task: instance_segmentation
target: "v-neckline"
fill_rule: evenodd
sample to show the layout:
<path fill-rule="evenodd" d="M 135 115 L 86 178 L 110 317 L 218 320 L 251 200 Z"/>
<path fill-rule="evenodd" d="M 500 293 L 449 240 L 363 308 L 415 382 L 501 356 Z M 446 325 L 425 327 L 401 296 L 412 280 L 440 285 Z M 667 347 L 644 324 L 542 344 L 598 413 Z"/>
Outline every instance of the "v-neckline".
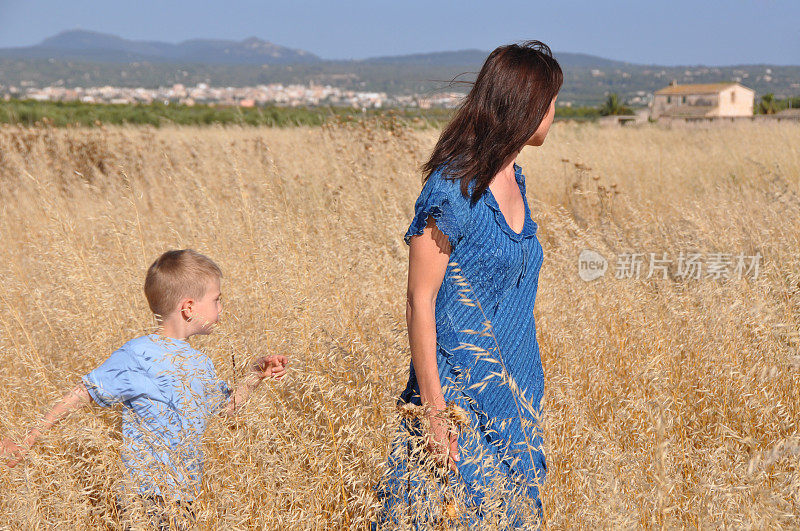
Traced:
<path fill-rule="evenodd" d="M 487 186 L 487 191 L 496 205 L 506 227 L 516 236 L 522 236 L 525 230 L 528 218 L 526 201 L 524 192 L 518 178 L 518 168 L 516 164 L 514 164 L 514 179 L 520 193 L 523 205 L 523 225 L 519 232 L 515 231 L 508 222 L 508 219 L 506 215 L 502 210 L 493 192 L 489 186 Z"/>

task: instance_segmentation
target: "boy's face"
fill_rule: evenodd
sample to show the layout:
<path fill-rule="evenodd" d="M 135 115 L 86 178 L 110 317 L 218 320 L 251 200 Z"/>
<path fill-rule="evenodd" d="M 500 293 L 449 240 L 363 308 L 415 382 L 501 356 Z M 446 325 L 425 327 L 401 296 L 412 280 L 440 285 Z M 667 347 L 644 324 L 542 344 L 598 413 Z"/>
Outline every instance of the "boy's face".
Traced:
<path fill-rule="evenodd" d="M 221 292 L 221 287 L 220 278 L 208 282 L 206 288 L 204 295 L 196 301 L 192 309 L 193 319 L 197 324 L 196 334 L 209 334 L 219 320 L 222 311 Z"/>

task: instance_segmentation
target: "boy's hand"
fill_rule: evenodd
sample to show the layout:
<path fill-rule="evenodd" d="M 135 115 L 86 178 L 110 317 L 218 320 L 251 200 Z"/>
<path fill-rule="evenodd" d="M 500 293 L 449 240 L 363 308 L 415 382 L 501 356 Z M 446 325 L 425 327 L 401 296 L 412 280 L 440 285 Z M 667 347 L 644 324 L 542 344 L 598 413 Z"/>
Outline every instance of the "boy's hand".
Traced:
<path fill-rule="evenodd" d="M 256 389 L 264 378 L 270 376 L 276 379 L 280 379 L 285 375 L 288 358 L 282 355 L 274 355 L 257 358 L 250 365 L 250 372 L 243 384 L 238 386 L 229 400 L 227 407 L 223 410 L 223 414 L 228 415 L 232 415 L 237 412 L 241 404 L 245 402 L 250 393 Z"/>
<path fill-rule="evenodd" d="M 0 442 L 0 456 L 6 460 L 6 464 L 11 468 L 15 467 L 25 456 L 27 450 L 14 442 L 10 439 L 6 438 Z"/>
<path fill-rule="evenodd" d="M 251 368 L 252 373 L 256 375 L 260 380 L 270 376 L 276 379 L 280 379 L 286 374 L 286 366 L 288 363 L 288 357 L 281 355 L 270 355 L 272 356 L 261 357 L 257 359 L 252 363 Z"/>

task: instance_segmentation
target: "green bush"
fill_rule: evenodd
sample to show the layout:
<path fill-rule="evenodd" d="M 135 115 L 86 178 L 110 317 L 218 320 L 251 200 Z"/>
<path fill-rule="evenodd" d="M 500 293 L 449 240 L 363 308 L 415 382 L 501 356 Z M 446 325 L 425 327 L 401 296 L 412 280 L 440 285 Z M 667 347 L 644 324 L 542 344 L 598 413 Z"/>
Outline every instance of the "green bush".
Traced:
<path fill-rule="evenodd" d="M 102 124 L 117 125 L 124 124 L 162 126 L 170 124 L 177 125 L 208 125 L 221 124 L 277 127 L 318 126 L 330 121 L 376 119 L 380 122 L 396 120 L 418 128 L 437 127 L 449 120 L 452 111 L 445 109 L 368 110 L 365 114 L 359 110 L 346 107 L 286 107 L 272 106 L 245 108 L 239 107 L 200 105 L 190 106 L 157 102 L 149 104 L 97 104 L 78 102 L 43 102 L 31 100 L 0 101 L 0 123 L 5 123 L 32 126 L 43 123 L 45 117 L 49 125 L 60 127 L 69 125 L 94 126 Z"/>

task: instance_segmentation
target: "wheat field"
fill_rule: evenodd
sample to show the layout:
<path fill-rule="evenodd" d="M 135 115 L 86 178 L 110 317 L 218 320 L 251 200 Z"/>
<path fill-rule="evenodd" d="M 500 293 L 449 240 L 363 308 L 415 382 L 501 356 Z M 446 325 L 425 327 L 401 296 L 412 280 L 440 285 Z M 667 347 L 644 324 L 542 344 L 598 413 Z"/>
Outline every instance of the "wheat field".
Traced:
<path fill-rule="evenodd" d="M 224 316 L 216 334 L 191 341 L 213 358 L 219 375 L 234 384 L 251 356 L 283 352 L 291 357 L 289 374 L 278 383 L 264 382 L 235 422 L 214 421 L 206 434 L 204 489 L 196 505 L 200 529 L 365 529 L 376 507 L 372 494 L 399 420 L 394 403 L 406 381 L 409 359 L 404 317 L 407 250 L 402 241 L 421 183 L 419 168 L 436 140 L 437 131 L 367 122 L 316 128 L 0 128 L 0 436 L 22 437 L 49 405 L 124 342 L 154 328 L 142 290 L 145 268 L 165 249 L 191 247 L 212 257 L 223 269 Z M 675 129 L 656 125 L 616 128 L 557 122 L 541 148 L 525 148 L 518 160 L 527 178 L 528 197 L 544 253 L 535 314 L 547 386 L 543 403 L 548 476 L 543 492 L 547 528 L 797 528 L 800 524 L 800 252 L 800 123 L 755 123 Z M 45 435 L 23 465 L 0 472 L 0 529 L 115 528 L 115 486 L 121 476 L 119 412 L 93 406 L 73 415 Z M 737 278 L 614 278 L 615 258 L 625 253 L 666 253 L 673 258 L 681 252 L 760 254 L 760 271 Z M 606 276 L 588 283 L 578 276 L 578 254 L 589 248 L 609 259 Z"/>

